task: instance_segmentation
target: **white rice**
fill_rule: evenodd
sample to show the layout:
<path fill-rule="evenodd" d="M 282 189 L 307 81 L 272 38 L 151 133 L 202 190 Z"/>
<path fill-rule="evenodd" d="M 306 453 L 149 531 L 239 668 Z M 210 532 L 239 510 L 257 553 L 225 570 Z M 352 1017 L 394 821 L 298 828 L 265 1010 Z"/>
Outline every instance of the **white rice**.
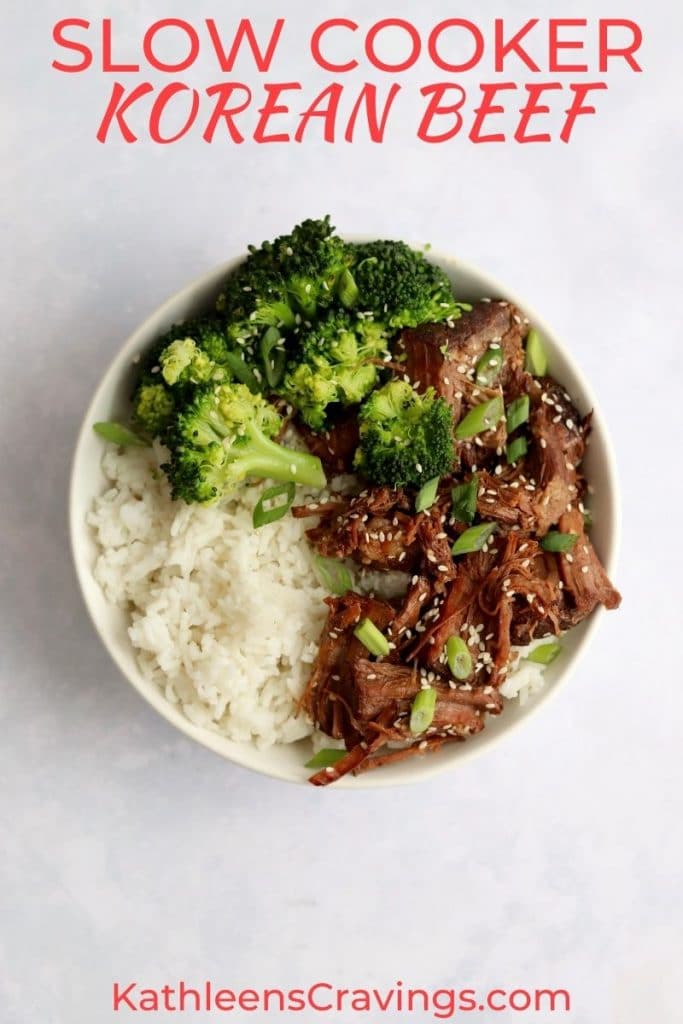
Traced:
<path fill-rule="evenodd" d="M 165 460 L 163 447 L 118 449 L 108 445 L 101 466 L 110 486 L 95 500 L 88 518 L 100 551 L 93 571 L 108 600 L 130 613 L 129 635 L 141 670 L 194 724 L 218 731 L 233 740 L 254 742 L 261 747 L 294 741 L 313 734 L 313 724 L 297 712 L 297 703 L 306 685 L 327 611 L 323 600 L 326 595 L 313 569 L 314 554 L 303 535 L 310 522 L 287 516 L 257 531 L 252 526 L 252 512 L 263 486 L 245 486 L 227 503 L 207 508 L 172 502 L 160 464 Z M 521 660 L 528 649 L 516 649 L 509 676 L 501 689 L 502 696 L 525 703 L 543 686 L 543 666 Z M 360 589 L 381 591 L 382 574 L 373 573 L 358 581 Z M 390 573 L 389 585 L 393 595 L 405 586 L 406 576 Z M 303 490 L 296 500 L 306 500 Z"/>
<path fill-rule="evenodd" d="M 313 554 L 303 535 L 308 523 L 289 516 L 256 531 L 251 516 L 262 486 L 244 487 L 229 504 L 206 508 L 171 502 L 165 477 L 157 468 L 164 459 L 163 448 L 119 450 L 110 447 L 103 458 L 103 469 L 111 487 L 96 500 L 89 518 L 100 549 L 94 572 L 108 599 L 131 612 L 129 632 L 142 673 L 157 683 L 170 701 L 179 704 L 192 723 L 220 731 L 233 740 L 253 740 L 261 746 L 298 740 L 312 732 L 312 725 L 296 713 L 296 702 L 302 693 L 317 651 L 319 638 L 327 610 L 322 589 L 312 567 Z"/>
<path fill-rule="evenodd" d="M 499 689 L 500 694 L 508 700 L 518 700 L 521 707 L 541 691 L 545 685 L 545 665 L 525 660 L 528 654 L 537 646 L 548 643 L 550 636 L 535 640 L 526 647 L 512 647 L 512 656 L 507 677 Z"/>

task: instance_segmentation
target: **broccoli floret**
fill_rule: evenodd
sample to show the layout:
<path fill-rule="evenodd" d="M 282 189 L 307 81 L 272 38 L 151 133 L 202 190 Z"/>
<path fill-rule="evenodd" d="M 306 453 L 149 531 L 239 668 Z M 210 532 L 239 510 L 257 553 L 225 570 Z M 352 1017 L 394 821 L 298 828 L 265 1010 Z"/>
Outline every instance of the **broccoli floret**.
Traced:
<path fill-rule="evenodd" d="M 328 407 L 334 404 L 346 406 L 360 403 L 378 382 L 379 368 L 370 360 L 384 357 L 387 353 L 388 333 L 384 327 L 370 318 L 353 318 L 345 312 L 329 312 L 326 318 L 297 334 L 298 350 L 286 372 L 281 391 L 286 400 L 298 410 L 306 423 L 314 429 L 321 430 L 326 426 Z"/>
<path fill-rule="evenodd" d="M 441 269 L 428 261 L 423 254 L 412 249 L 404 242 L 387 240 L 348 246 L 353 262 L 349 280 L 341 296 L 345 306 L 372 312 L 377 319 L 382 319 L 392 328 L 415 326 L 419 324 L 459 318 L 463 309 L 469 309 L 468 305 L 456 302 L 449 279 Z"/>
<path fill-rule="evenodd" d="M 161 383 L 142 381 L 135 392 L 133 403 L 134 412 L 133 417 L 136 424 L 147 434 L 151 437 L 162 437 L 173 414 L 175 406 L 174 398 L 169 390 Z"/>
<path fill-rule="evenodd" d="M 217 309 L 226 316 L 230 337 L 247 344 L 260 335 L 264 326 L 272 326 L 289 331 L 303 317 L 309 321 L 333 303 L 339 278 L 349 262 L 349 252 L 344 242 L 335 233 L 327 217 L 320 220 L 307 220 L 295 227 L 291 233 L 263 243 L 260 247 L 250 246 L 248 257 L 226 282 L 217 302 Z"/>
<path fill-rule="evenodd" d="M 359 413 L 360 445 L 355 457 L 355 467 L 365 476 L 374 483 L 396 487 L 408 485 L 420 486 L 428 480 L 451 472 L 454 464 L 453 421 L 450 405 L 430 388 L 422 395 L 416 393 L 408 382 L 395 379 L 373 393 L 362 406 Z"/>
<path fill-rule="evenodd" d="M 161 368 L 161 375 L 167 385 L 172 386 L 179 384 L 199 384 L 211 381 L 219 382 L 225 380 L 229 376 L 226 368 L 216 363 L 206 352 L 199 348 L 195 340 L 191 337 L 185 337 L 171 342 L 161 353 L 159 357 L 159 364 Z"/>
<path fill-rule="evenodd" d="M 264 327 L 273 326 L 286 329 L 294 328 L 296 315 L 290 301 L 284 279 L 276 267 L 262 267 L 251 255 L 226 281 L 216 303 L 217 310 L 224 316 L 227 335 L 231 342 L 246 345 L 262 334 Z"/>
<path fill-rule="evenodd" d="M 222 364 L 225 360 L 225 354 L 233 349 L 229 339 L 224 319 L 216 315 L 192 318 L 173 324 L 158 340 L 150 350 L 141 365 L 141 370 L 149 372 L 154 366 L 159 365 L 161 352 L 175 341 L 180 341 L 190 338 L 212 361 Z"/>
<path fill-rule="evenodd" d="M 294 306 L 306 319 L 311 319 L 334 303 L 338 280 L 350 261 L 347 246 L 334 232 L 329 216 L 318 220 L 308 219 L 296 226 L 290 234 L 279 237 L 273 243 L 266 243 L 261 247 L 262 259 L 271 258 L 282 275 Z"/>
<path fill-rule="evenodd" d="M 211 387 L 198 388 L 190 402 L 177 413 L 168 431 L 167 442 L 171 451 L 170 462 L 163 467 L 171 484 L 173 498 L 192 503 L 209 504 L 219 500 L 248 476 L 301 483 L 320 488 L 326 483 L 320 460 L 312 455 L 287 449 L 271 440 L 281 428 L 281 417 L 260 395 L 254 395 L 245 385 L 229 383 Z"/>

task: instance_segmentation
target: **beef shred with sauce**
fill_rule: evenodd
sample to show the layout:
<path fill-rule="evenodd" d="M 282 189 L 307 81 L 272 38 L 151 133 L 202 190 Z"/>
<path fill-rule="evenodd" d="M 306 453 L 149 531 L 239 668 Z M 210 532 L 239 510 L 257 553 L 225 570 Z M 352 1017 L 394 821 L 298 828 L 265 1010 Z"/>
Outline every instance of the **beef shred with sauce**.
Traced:
<path fill-rule="evenodd" d="M 585 501 L 587 487 L 581 468 L 590 429 L 590 414 L 581 417 L 564 388 L 549 376 L 534 376 L 525 369 L 525 342 L 529 324 L 511 303 L 482 300 L 453 323 L 426 324 L 401 331 L 390 372 L 404 374 L 418 393 L 433 388 L 451 406 L 455 429 L 471 409 L 498 396 L 507 410 L 516 400 L 528 401 L 528 416 L 508 433 L 505 415 L 489 429 L 456 441 L 452 476 L 441 478 L 432 506 L 417 512 L 415 490 L 373 486 L 355 493 L 334 493 L 328 502 L 296 507 L 293 514 L 317 519 L 306 534 L 320 556 L 356 562 L 361 575 L 369 569 L 408 573 L 408 587 L 403 597 L 389 601 L 353 592 L 327 599 L 328 613 L 318 655 L 301 704 L 319 729 L 345 745 L 343 757 L 312 775 L 311 783 L 324 786 L 349 773 L 355 774 L 438 749 L 445 743 L 460 742 L 484 729 L 486 716 L 504 710 L 499 689 L 506 679 L 512 647 L 556 635 L 578 624 L 600 604 L 612 610 L 621 598 L 608 579 L 587 533 Z M 356 419 L 347 413 L 326 435 L 303 432 L 309 446 L 333 472 L 349 472 L 358 435 Z M 495 530 L 481 549 L 454 555 L 451 547 L 470 524 L 454 514 L 452 487 L 475 481 L 474 524 L 495 523 Z M 454 677 L 448 665 L 447 643 L 452 636 L 464 640 L 472 668 L 464 678 Z M 388 654 L 373 655 L 354 632 L 368 618 L 388 641 Z M 420 692 L 427 689 L 434 706 L 426 728 L 418 732 L 411 716 Z M 479 373 L 483 356 L 501 353 L 495 374 Z M 524 437 L 527 449 L 512 463 L 507 454 L 511 440 Z"/>

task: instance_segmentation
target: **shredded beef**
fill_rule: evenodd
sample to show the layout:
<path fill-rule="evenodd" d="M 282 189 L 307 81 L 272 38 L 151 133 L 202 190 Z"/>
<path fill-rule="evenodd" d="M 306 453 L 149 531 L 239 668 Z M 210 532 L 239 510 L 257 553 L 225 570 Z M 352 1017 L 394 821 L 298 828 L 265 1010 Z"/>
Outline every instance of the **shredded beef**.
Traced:
<path fill-rule="evenodd" d="M 616 609 L 622 600 L 620 594 L 611 584 L 590 540 L 585 533 L 583 516 L 578 509 L 574 508 L 560 516 L 559 529 L 564 533 L 574 533 L 578 539 L 569 553 L 556 555 L 559 565 L 559 572 L 564 586 L 563 591 L 566 607 L 562 625 L 565 629 L 577 624 L 590 614 L 598 604 L 602 604 L 608 609 Z"/>
<path fill-rule="evenodd" d="M 403 597 L 388 602 L 354 593 L 327 599 L 329 614 L 303 704 L 321 730 L 344 742 L 348 752 L 333 766 L 316 773 L 310 782 L 324 786 L 349 773 L 357 774 L 437 750 L 446 743 L 461 742 L 485 727 L 487 716 L 504 710 L 499 690 L 512 662 L 512 647 L 561 633 L 582 621 L 599 604 L 615 609 L 622 599 L 609 580 L 584 527 L 583 502 L 586 486 L 581 469 L 592 415 L 581 416 L 566 391 L 550 377 L 535 378 L 523 368 L 525 321 L 511 304 L 480 301 L 455 324 L 428 324 L 402 331 L 389 372 L 404 372 L 420 392 L 431 386 L 451 404 L 456 425 L 471 408 L 497 395 L 508 409 L 514 399 L 529 396 L 529 420 L 515 426 L 513 437 L 526 437 L 528 449 L 512 464 L 507 460 L 507 423 L 457 444 L 453 476 L 441 479 L 433 505 L 417 514 L 413 491 L 374 486 L 354 496 L 334 494 L 327 501 L 293 508 L 294 515 L 319 519 L 306 534 L 317 551 L 330 558 L 351 559 L 372 570 L 402 570 L 411 576 Z M 474 473 L 477 479 L 476 523 L 493 522 L 497 528 L 482 549 L 453 557 L 452 543 L 469 527 L 453 514 L 452 486 L 469 481 Z M 334 472 L 351 466 L 352 429 L 340 422 L 337 433 L 308 442 Z M 367 615 L 390 642 L 388 655 L 376 659 L 353 634 L 356 624 Z M 409 726 L 415 697 L 426 686 L 436 691 L 435 715 L 423 733 L 414 735 Z M 472 658 L 472 669 L 467 679 L 454 679 L 449 670 L 446 645 L 452 636 L 462 637 Z M 504 360 L 497 378 L 485 387 L 475 381 L 475 364 L 491 345 L 500 345 Z M 544 550 L 541 543 L 550 529 L 578 537 L 572 548 L 559 554 Z"/>
<path fill-rule="evenodd" d="M 357 415 L 355 412 L 339 419 L 323 432 L 315 432 L 303 423 L 297 423 L 297 428 L 311 453 L 320 458 L 327 472 L 332 474 L 351 473 L 354 455 L 359 443 L 359 431 Z"/>

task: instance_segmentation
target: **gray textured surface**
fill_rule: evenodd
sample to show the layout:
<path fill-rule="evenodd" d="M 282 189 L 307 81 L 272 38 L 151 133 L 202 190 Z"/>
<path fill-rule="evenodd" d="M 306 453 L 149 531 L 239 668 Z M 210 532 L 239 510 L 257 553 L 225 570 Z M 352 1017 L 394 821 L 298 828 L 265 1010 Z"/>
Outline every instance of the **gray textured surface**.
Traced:
<path fill-rule="evenodd" d="M 154 982 L 211 977 L 227 985 L 297 984 L 325 977 L 353 984 L 390 984 L 398 977 L 420 984 L 562 985 L 574 989 L 573 1023 L 609 1020 L 614 990 L 622 991 L 621 1024 L 646 1018 L 633 1010 L 649 986 L 668 986 L 667 971 L 680 955 L 681 833 L 679 791 L 682 698 L 676 652 L 680 628 L 680 474 L 670 474 L 680 428 L 680 329 L 674 297 L 680 290 L 680 137 L 674 77 L 682 19 L 667 3 L 619 4 L 619 14 L 641 17 L 648 38 L 644 76 L 615 75 L 600 118 L 585 121 L 570 147 L 419 147 L 399 124 L 386 146 L 208 146 L 195 138 L 171 147 L 97 145 L 92 135 L 106 92 L 102 76 L 58 76 L 49 70 L 51 23 L 68 12 L 97 18 L 100 6 L 84 0 L 70 11 L 50 0 L 29 11 L 17 3 L 6 6 L 1 184 L 3 331 L 0 337 L 2 472 L 0 699 L 0 1017 L 5 1024 L 109 1021 L 109 987 L 114 978 Z M 287 787 L 236 769 L 172 732 L 117 675 L 86 619 L 71 569 L 65 518 L 68 466 L 79 420 L 102 370 L 132 327 L 163 298 L 209 266 L 306 216 L 330 209 L 340 228 L 429 240 L 489 269 L 530 300 L 569 341 L 601 400 L 620 462 L 625 528 L 617 582 L 626 596 L 622 612 L 606 619 L 591 652 L 564 693 L 540 716 L 492 753 L 420 788 L 353 795 Z M 158 5 L 112 3 L 124 51 L 133 46 L 138 26 L 158 15 Z M 359 13 L 360 4 L 321 4 L 313 17 L 302 3 L 286 4 L 292 38 L 328 13 Z M 294 45 L 276 77 L 308 77 Z M 424 24 L 453 12 L 445 3 L 422 4 Z M 231 15 L 201 0 L 192 14 Z M 407 13 L 406 3 L 377 5 L 377 12 Z M 486 0 L 477 7 L 479 20 L 499 12 Z M 188 9 L 176 2 L 164 6 L 165 15 Z M 662 1008 L 657 1024 L 675 1020 Z"/>

